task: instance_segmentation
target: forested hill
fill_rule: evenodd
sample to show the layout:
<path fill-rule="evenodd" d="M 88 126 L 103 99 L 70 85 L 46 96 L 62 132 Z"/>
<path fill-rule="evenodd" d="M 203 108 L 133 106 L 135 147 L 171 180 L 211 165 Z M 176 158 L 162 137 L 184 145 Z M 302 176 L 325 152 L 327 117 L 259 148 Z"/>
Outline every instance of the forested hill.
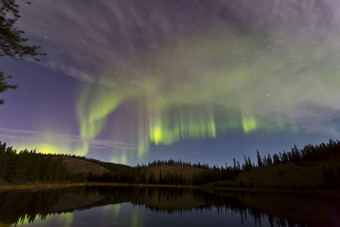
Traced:
<path fill-rule="evenodd" d="M 113 171 L 117 171 L 130 169 L 132 167 L 125 165 L 116 163 L 106 162 L 82 156 L 71 155 L 65 154 L 54 154 L 54 155 L 59 157 L 60 156 L 64 158 L 64 160 L 80 160 L 93 163 L 98 165 L 108 170 Z M 73 170 L 77 172 L 82 172 L 82 171 L 75 169 Z M 84 172 L 89 172 L 87 168 Z M 71 168 L 70 170 L 72 171 Z"/>
<path fill-rule="evenodd" d="M 46 154 L 38 153 L 34 150 L 30 151 L 26 149 L 18 152 L 11 147 L 6 147 L 6 143 L 0 143 L 0 184 L 11 183 L 15 184 L 19 183 L 38 182 L 59 182 L 72 181 L 83 182 L 88 174 L 100 175 L 113 173 L 124 172 L 132 168 L 126 165 L 104 162 L 79 156 L 58 154 Z"/>
<path fill-rule="evenodd" d="M 188 162 L 170 160 L 166 161 L 155 161 L 145 165 L 139 165 L 132 167 L 126 165 L 104 162 L 84 157 L 69 155 L 52 154 L 48 155 L 26 150 L 18 152 L 11 147 L 6 147 L 6 143 L 0 143 L 0 185 L 8 183 L 13 184 L 51 182 L 65 183 L 74 182 L 93 182 L 151 184 L 190 185 L 203 185 L 212 183 L 217 186 L 248 187 L 295 187 L 308 188 L 317 187 L 340 188 L 340 141 L 329 140 L 329 142 L 318 145 L 307 145 L 299 150 L 295 145 L 290 151 L 277 154 L 261 156 L 257 151 L 257 159 L 254 163 L 249 157 L 245 157 L 242 164 L 234 159 L 231 166 L 210 166 L 206 164 L 192 164 Z"/>

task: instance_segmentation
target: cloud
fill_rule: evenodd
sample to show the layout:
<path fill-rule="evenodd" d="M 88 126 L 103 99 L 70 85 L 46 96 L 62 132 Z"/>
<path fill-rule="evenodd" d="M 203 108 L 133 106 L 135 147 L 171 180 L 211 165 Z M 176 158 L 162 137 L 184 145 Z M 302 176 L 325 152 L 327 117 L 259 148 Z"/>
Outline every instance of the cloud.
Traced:
<path fill-rule="evenodd" d="M 143 97 L 144 123 L 137 123 L 147 128 L 143 139 L 157 133 L 161 124 L 177 109 L 195 114 L 202 112 L 207 115 L 199 119 L 205 126 L 199 130 L 211 130 L 212 126 L 206 122 L 215 121 L 209 109 L 213 110 L 215 106 L 229 110 L 237 109 L 241 118 L 247 114 L 251 115 L 246 122 L 253 122 L 251 129 L 258 127 L 260 123 L 255 124 L 253 118 L 272 122 L 295 123 L 306 132 L 317 131 L 320 126 L 324 125 L 322 133 L 332 134 L 340 130 L 338 124 L 329 129 L 331 121 L 323 121 L 324 118 L 334 119 L 334 113 L 338 113 L 340 109 L 339 97 L 340 73 L 340 43 L 338 39 L 340 32 L 340 6 L 336 1 L 330 0 L 319 1 L 315 0 L 270 0 L 258 1 L 244 0 L 234 1 L 230 0 L 166 1 L 98 1 L 94 2 L 72 1 L 53 1 L 37 0 L 31 5 L 22 7 L 22 18 L 20 26 L 32 41 L 41 45 L 47 56 L 42 59 L 40 64 L 53 70 L 59 70 L 72 77 L 84 82 L 111 86 L 115 90 L 123 93 L 124 101 Z M 116 106 L 102 116 L 103 123 Z M 91 109 L 91 103 L 84 102 L 85 107 L 79 109 Z M 81 117 L 83 121 L 87 121 L 88 117 L 84 112 Z M 323 122 L 312 127 L 311 122 Z M 107 146 L 117 146 L 107 142 L 103 142 Z M 202 106 L 201 111 L 197 111 L 197 106 Z M 184 127 L 176 125 L 171 129 Z M 97 101 L 92 105 L 96 105 L 101 101 Z M 208 135 L 215 135 L 209 131 Z"/>
<path fill-rule="evenodd" d="M 88 144 L 92 149 L 105 149 L 110 152 L 116 150 L 134 150 L 137 148 L 132 144 L 119 141 L 111 140 L 87 139 L 85 139 L 79 136 L 61 134 L 51 133 L 42 132 L 29 130 L 15 129 L 0 128 L 0 137 L 7 141 L 11 141 L 13 143 L 19 143 L 16 141 L 20 141 L 20 144 L 25 144 L 29 145 L 40 144 L 66 145 L 70 145 L 70 149 L 73 146 L 80 146 L 84 143 Z M 68 152 L 73 153 L 73 151 L 71 150 Z"/>

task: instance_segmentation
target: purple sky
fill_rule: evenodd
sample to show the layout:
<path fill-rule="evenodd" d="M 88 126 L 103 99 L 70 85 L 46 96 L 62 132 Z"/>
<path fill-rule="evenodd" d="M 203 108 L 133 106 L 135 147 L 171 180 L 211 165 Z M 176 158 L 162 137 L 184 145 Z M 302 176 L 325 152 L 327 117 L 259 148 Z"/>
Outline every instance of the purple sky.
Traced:
<path fill-rule="evenodd" d="M 144 163 L 157 159 L 165 160 L 170 159 L 223 165 L 234 157 L 242 162 L 244 154 L 254 159 L 257 149 L 264 155 L 290 149 L 294 145 L 317 144 L 331 138 L 338 139 L 340 128 L 340 38 L 340 4 L 333 0 L 316 1 L 308 0 L 265 0 L 261 1 L 245 0 L 187 1 L 183 0 L 103 1 L 68 1 L 36 0 L 30 5 L 20 5 L 21 19 L 17 21 L 17 27 L 24 31 L 31 44 L 40 45 L 46 54 L 38 64 L 29 58 L 21 60 L 2 57 L 0 61 L 1 70 L 14 76 L 10 83 L 18 84 L 19 88 L 0 94 L 6 101 L 0 108 L 0 139 L 19 149 L 28 148 L 47 153 L 66 153 L 82 155 L 102 160 L 129 164 Z"/>

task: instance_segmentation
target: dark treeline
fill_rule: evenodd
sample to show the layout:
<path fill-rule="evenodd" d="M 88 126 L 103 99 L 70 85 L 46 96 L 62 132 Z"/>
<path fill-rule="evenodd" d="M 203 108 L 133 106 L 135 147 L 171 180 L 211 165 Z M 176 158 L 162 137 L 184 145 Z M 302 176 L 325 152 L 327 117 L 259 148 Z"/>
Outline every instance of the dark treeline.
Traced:
<path fill-rule="evenodd" d="M 6 143 L 0 143 L 0 178 L 12 183 L 32 181 L 51 182 L 62 182 L 71 177 L 67 170 L 65 166 L 61 157 L 55 157 L 50 155 L 46 155 L 33 151 L 23 150 L 18 153 L 11 147 L 6 147 Z"/>
<path fill-rule="evenodd" d="M 158 172 L 157 174 L 152 172 L 147 174 L 147 170 L 149 167 L 164 166 L 185 166 L 197 168 L 204 170 L 209 170 L 209 165 L 207 164 L 184 162 L 181 160 L 177 161 L 173 160 L 156 160 L 147 164 L 138 165 L 134 167 L 126 166 L 126 165 L 104 162 L 90 158 L 85 158 L 87 157 L 73 155 L 63 154 L 54 154 L 57 156 L 68 157 L 75 158 L 95 163 L 110 170 L 112 172 L 100 173 L 81 173 L 74 176 L 73 178 L 75 181 L 104 182 L 111 182 L 134 183 L 161 184 L 173 184 L 175 185 L 192 184 L 192 180 L 187 179 L 179 173 L 174 174 Z"/>
<path fill-rule="evenodd" d="M 302 149 L 298 149 L 296 145 L 292 147 L 290 151 L 277 154 L 261 156 L 257 150 L 257 159 L 255 163 L 248 157 L 244 157 L 244 161 L 242 164 L 234 158 L 232 165 L 216 166 L 211 167 L 207 164 L 192 164 L 189 162 L 176 161 L 172 160 L 166 161 L 154 161 L 145 165 L 138 165 L 134 167 L 119 164 L 104 162 L 89 158 L 73 155 L 57 154 L 49 155 L 37 153 L 34 151 L 23 150 L 18 153 L 11 147 L 6 147 L 6 143 L 0 143 L 0 178 L 12 183 L 37 181 L 42 182 L 111 182 L 134 183 L 159 184 L 169 184 L 174 185 L 193 184 L 198 185 L 227 180 L 234 180 L 236 176 L 243 172 L 247 172 L 254 168 L 265 167 L 293 162 L 308 161 L 318 161 L 326 159 L 331 159 L 340 154 L 340 141 L 335 141 L 330 139 L 328 143 L 323 143 L 319 145 L 306 145 Z M 73 174 L 69 172 L 63 162 L 63 157 L 70 157 L 92 162 L 104 167 L 110 171 L 101 173 L 94 173 L 92 172 Z M 185 177 L 181 172 L 175 173 L 163 172 L 160 169 L 159 172 L 151 171 L 152 167 L 158 166 L 184 166 L 197 168 L 200 170 L 191 177 Z M 330 167 L 325 167 L 323 171 L 326 181 L 329 187 L 340 187 L 340 169 L 334 169 Z"/>
<path fill-rule="evenodd" d="M 171 159 L 167 161 L 159 161 L 161 160 L 151 162 L 151 163 L 149 162 L 147 166 L 149 167 L 156 166 L 164 165 L 175 166 L 177 165 L 186 166 L 194 167 L 202 169 L 209 169 L 209 165 L 207 164 L 201 164 L 200 162 L 196 164 L 197 163 L 192 164 L 189 162 L 183 162 L 182 160 L 176 161 Z M 142 167 L 145 167 L 145 165 L 142 165 Z M 136 166 L 139 167 L 139 165 Z"/>
<path fill-rule="evenodd" d="M 340 141 L 336 140 L 330 139 L 328 143 L 322 143 L 319 145 L 312 145 L 310 144 L 305 146 L 301 149 L 298 149 L 296 145 L 293 146 L 290 151 L 279 152 L 279 154 L 275 154 L 272 156 L 269 154 L 265 156 L 261 157 L 259 151 L 257 151 L 257 163 L 251 161 L 250 157 L 244 156 L 244 162 L 241 166 L 240 162 L 233 159 L 233 166 L 228 166 L 227 163 L 225 168 L 221 167 L 219 168 L 214 166 L 206 171 L 201 172 L 193 176 L 193 184 L 204 184 L 217 181 L 224 180 L 233 180 L 240 173 L 249 171 L 254 168 L 265 167 L 287 163 L 293 162 L 308 161 L 319 161 L 327 159 L 331 159 L 336 156 L 340 154 Z M 323 170 L 325 176 L 326 182 L 330 187 L 340 187 L 340 169 L 335 169 L 328 167 Z"/>
<path fill-rule="evenodd" d="M 249 171 L 254 168 L 263 167 L 286 163 L 304 161 L 318 161 L 331 158 L 340 152 L 340 141 L 330 139 L 328 143 L 322 143 L 319 145 L 307 145 L 300 149 L 299 150 L 295 144 L 289 152 L 284 151 L 272 156 L 269 154 L 262 157 L 257 150 L 257 161 L 253 162 L 249 157 L 244 157 L 244 163 L 242 164 L 234 158 L 233 161 L 233 165 L 222 167 L 213 166 L 211 167 L 207 164 L 193 164 L 189 162 L 177 161 L 172 160 L 164 161 L 157 160 L 157 161 L 150 162 L 146 165 L 138 165 L 135 167 L 130 167 L 118 164 L 111 163 L 107 163 L 85 157 L 64 155 L 65 156 L 74 157 L 93 162 L 115 172 L 111 173 L 107 173 L 100 175 L 90 173 L 87 177 L 88 181 L 111 182 L 149 183 L 152 184 L 204 184 L 216 181 L 227 180 L 232 180 L 238 175 L 243 172 Z M 164 166 L 166 165 L 173 166 L 188 166 L 203 169 L 199 173 L 195 174 L 192 179 L 187 179 L 179 173 L 173 174 L 158 172 L 160 173 L 150 173 L 146 176 L 146 171 L 147 167 Z M 339 180 L 335 181 L 340 175 L 340 169 L 325 168 L 324 172 L 327 182 L 339 182 Z"/>
<path fill-rule="evenodd" d="M 257 150 L 257 166 L 255 167 L 269 166 L 274 164 L 278 164 L 290 162 L 307 161 L 317 161 L 331 158 L 340 153 L 340 141 L 338 140 L 335 141 L 331 138 L 327 144 L 323 143 L 319 145 L 312 145 L 310 144 L 303 147 L 302 149 L 298 149 L 296 145 L 293 146 L 289 152 L 282 152 L 284 153 L 279 152 L 279 154 L 274 154 L 272 158 L 269 154 L 261 158 L 259 153 Z M 244 168 L 253 168 L 251 162 L 246 162 Z"/>
<path fill-rule="evenodd" d="M 85 182 L 89 181 L 104 182 L 128 182 L 135 183 L 145 181 L 137 177 L 141 175 L 139 169 L 119 164 L 109 163 L 83 157 L 71 155 L 57 154 L 47 154 L 37 153 L 35 149 L 30 151 L 26 149 L 18 152 L 11 147 L 6 147 L 6 143 L 0 142 L 0 178 L 14 184 L 18 183 L 39 182 Z M 69 157 L 76 158 L 93 162 L 110 170 L 110 172 L 100 174 L 86 173 L 73 174 L 68 171 L 63 161 L 63 157 Z"/>

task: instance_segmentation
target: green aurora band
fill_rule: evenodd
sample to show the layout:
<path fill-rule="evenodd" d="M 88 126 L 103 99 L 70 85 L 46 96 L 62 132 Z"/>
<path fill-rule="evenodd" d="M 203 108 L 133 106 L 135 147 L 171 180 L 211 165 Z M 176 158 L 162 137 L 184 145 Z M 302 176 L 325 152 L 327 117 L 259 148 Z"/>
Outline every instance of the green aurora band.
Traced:
<path fill-rule="evenodd" d="M 320 75 L 324 69 L 308 70 L 295 77 L 297 71 L 301 70 L 299 64 L 290 59 L 305 59 L 310 56 L 307 63 L 313 63 L 313 52 L 306 51 L 306 44 L 297 50 L 295 46 L 285 46 L 269 42 L 272 46 L 253 55 L 247 55 L 251 50 L 255 50 L 264 42 L 238 37 L 231 38 L 222 37 L 218 38 L 209 36 L 205 39 L 196 41 L 189 40 L 184 51 L 179 45 L 164 50 L 157 61 L 151 66 L 146 67 L 157 69 L 150 72 L 144 72 L 140 69 L 139 81 L 131 83 L 132 78 L 136 81 L 136 77 L 116 78 L 113 82 L 118 87 L 102 86 L 85 86 L 80 92 L 77 109 L 80 126 L 80 136 L 86 138 L 96 138 L 105 127 L 108 118 L 120 105 L 129 100 L 136 99 L 139 103 L 135 117 L 137 121 L 133 131 L 118 131 L 114 133 L 125 134 L 129 138 L 128 134 L 136 134 L 137 141 L 123 141 L 136 143 L 137 151 L 128 154 L 123 151 L 119 158 L 113 150 L 113 160 L 118 160 L 125 163 L 130 158 L 143 158 L 151 145 L 170 145 L 182 140 L 212 139 L 222 135 L 229 131 L 242 131 L 247 134 L 260 130 L 271 132 L 282 130 L 298 132 L 298 125 L 294 120 L 285 116 L 291 110 L 298 107 L 312 105 L 316 92 L 312 90 L 308 90 L 301 96 L 301 84 L 305 84 L 319 91 L 329 88 L 327 84 L 319 84 Z M 188 72 L 189 65 L 195 66 Z M 108 72 L 105 79 L 110 80 Z M 332 75 L 333 80 L 339 80 Z M 269 63 L 264 66 L 262 62 Z M 311 74 L 313 79 L 306 74 Z M 139 70 L 137 65 L 135 71 Z"/>
<path fill-rule="evenodd" d="M 79 96 L 79 100 L 77 104 L 77 115 L 79 120 L 80 130 L 80 136 L 84 139 L 83 146 L 81 150 L 76 153 L 82 155 L 86 155 L 89 150 L 89 146 L 86 142 L 87 139 L 95 139 L 105 126 L 108 115 L 114 111 L 119 105 L 123 99 L 121 94 L 111 89 L 102 88 L 98 90 L 91 90 L 89 86 L 84 86 Z"/>
<path fill-rule="evenodd" d="M 213 139 L 224 134 L 229 131 L 242 131 L 246 134 L 262 129 L 266 131 L 285 130 L 297 131 L 297 126 L 293 123 L 287 125 L 277 122 L 266 121 L 249 113 L 219 107 L 201 105 L 190 105 L 166 106 L 163 102 L 155 104 L 157 100 L 153 100 L 141 106 L 136 112 L 135 117 L 138 121 L 133 130 L 124 131 L 123 129 L 116 131 L 124 139 L 124 132 L 127 139 L 133 133 L 138 138 L 136 142 L 137 152 L 130 152 L 124 151 L 117 154 L 115 150 L 112 151 L 111 161 L 123 163 L 127 163 L 129 158 L 133 159 L 137 158 L 141 159 L 146 155 L 151 144 L 156 145 L 170 145 L 182 140 Z M 105 128 L 107 120 L 114 111 L 119 107 L 119 103 L 124 103 L 123 96 L 116 93 L 113 88 L 109 89 L 101 86 L 89 91 L 89 87 L 85 86 L 81 94 L 86 94 L 81 97 L 77 110 L 80 126 L 80 133 L 84 140 L 91 139 L 95 139 Z M 88 150 L 83 151 L 77 154 L 87 155 Z M 112 105 L 108 105 L 109 100 L 113 100 Z M 84 147 L 89 148 L 88 144 L 84 142 Z M 147 110 L 143 112 L 144 106 L 148 106 Z M 87 94 L 93 94 L 89 98 Z M 87 98 L 88 102 L 83 101 Z M 134 142 L 132 141 L 123 141 L 126 142 Z M 127 95 L 125 100 L 128 100 Z"/>

